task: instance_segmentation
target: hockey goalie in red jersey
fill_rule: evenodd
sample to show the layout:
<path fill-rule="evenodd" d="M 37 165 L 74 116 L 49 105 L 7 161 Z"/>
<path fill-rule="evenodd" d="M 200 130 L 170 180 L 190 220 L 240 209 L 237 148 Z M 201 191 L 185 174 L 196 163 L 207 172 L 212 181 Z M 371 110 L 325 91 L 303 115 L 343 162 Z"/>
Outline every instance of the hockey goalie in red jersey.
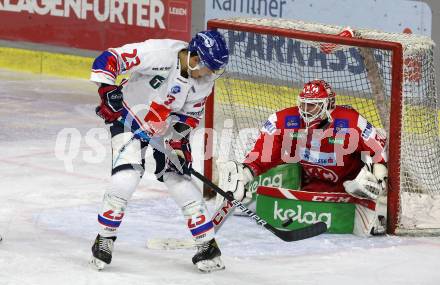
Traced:
<path fill-rule="evenodd" d="M 387 160 L 385 149 L 386 137 L 384 132 L 376 128 L 354 109 L 348 106 L 335 106 L 335 94 L 328 83 L 323 80 L 315 80 L 305 84 L 298 97 L 298 106 L 287 108 L 272 114 L 265 123 L 253 148 L 247 155 L 243 163 L 229 161 L 223 164 L 219 172 L 220 187 L 227 191 L 233 192 L 236 200 L 249 201 L 250 197 L 245 185 L 257 176 L 276 166 L 287 163 L 300 163 L 302 170 L 302 180 L 301 191 L 338 193 L 345 192 L 361 200 L 370 200 L 375 203 L 379 195 L 385 192 L 387 177 L 387 169 L 385 164 Z M 360 209 L 362 213 L 363 225 L 360 230 L 361 235 L 368 235 L 373 231 L 380 233 L 385 231 L 383 217 L 379 219 L 375 209 Z"/>

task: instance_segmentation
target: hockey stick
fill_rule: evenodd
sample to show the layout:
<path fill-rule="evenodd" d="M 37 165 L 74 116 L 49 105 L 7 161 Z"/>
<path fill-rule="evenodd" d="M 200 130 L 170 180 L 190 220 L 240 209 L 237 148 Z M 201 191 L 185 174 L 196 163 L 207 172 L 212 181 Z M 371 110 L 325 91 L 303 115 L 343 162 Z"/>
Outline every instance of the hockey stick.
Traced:
<path fill-rule="evenodd" d="M 288 242 L 301 240 L 313 237 L 321 234 L 327 231 L 327 225 L 323 222 L 319 222 L 299 229 L 291 230 L 280 230 L 267 223 L 267 222 L 245 206 L 239 201 L 234 199 L 233 196 L 225 192 L 211 181 L 201 174 L 192 168 L 190 168 L 190 173 L 200 180 L 206 185 L 232 203 L 233 207 L 238 207 L 242 212 L 256 221 L 256 223 L 265 228 L 284 241 Z M 137 130 L 130 140 L 120 149 L 118 156 L 125 150 L 127 146 L 135 140 L 135 135 L 140 131 L 155 149 L 164 153 L 176 167 L 181 167 L 176 155 L 172 155 L 160 144 L 151 139 L 152 138 L 140 130 Z"/>
<path fill-rule="evenodd" d="M 307 226 L 303 228 L 292 230 L 280 230 L 272 226 L 252 211 L 243 205 L 240 201 L 236 200 L 221 189 L 216 185 L 209 180 L 204 176 L 192 168 L 191 167 L 190 171 L 192 175 L 193 175 L 217 193 L 219 194 L 232 203 L 232 205 L 240 209 L 244 213 L 253 219 L 261 226 L 265 228 L 284 241 L 288 242 L 301 240 L 313 237 L 321 234 L 327 231 L 326 223 L 322 222 L 318 222 L 314 224 Z"/>
<path fill-rule="evenodd" d="M 147 248 L 152 249 L 175 250 L 176 249 L 187 249 L 192 248 L 196 246 L 194 239 L 190 238 L 153 238 L 147 240 L 146 245 Z M 220 207 L 214 213 L 211 220 L 214 225 L 214 231 L 217 233 L 224 223 L 224 221 L 228 218 L 235 208 L 229 200 L 224 200 Z"/>

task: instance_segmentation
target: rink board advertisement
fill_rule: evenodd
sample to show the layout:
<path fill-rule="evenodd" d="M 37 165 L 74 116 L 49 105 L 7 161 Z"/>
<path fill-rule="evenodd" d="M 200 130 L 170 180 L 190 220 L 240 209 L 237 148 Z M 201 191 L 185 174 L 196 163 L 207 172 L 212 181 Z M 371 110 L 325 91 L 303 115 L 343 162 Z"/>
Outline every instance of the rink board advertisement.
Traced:
<path fill-rule="evenodd" d="M 264 186 L 257 189 L 256 211 L 258 215 L 276 228 L 284 229 L 297 229 L 321 221 L 326 223 L 328 228 L 329 233 L 347 234 L 353 232 L 355 212 L 355 204 L 348 200 L 343 196 L 338 197 L 338 193 L 323 195 L 316 193 L 273 188 Z M 294 221 L 285 228 L 281 225 L 289 218 Z"/>
<path fill-rule="evenodd" d="M 93 50 L 103 50 L 109 47 L 117 47 L 126 43 L 143 41 L 152 38 L 172 38 L 186 41 L 190 39 L 191 33 L 191 0 L 156 0 L 144 1 L 106 0 L 60 0 L 48 1 L 10 0 L 0 0 L 0 39 L 24 41 Z"/>
<path fill-rule="evenodd" d="M 205 20 L 217 18 L 246 17 L 271 18 L 276 18 L 300 20 L 310 22 L 318 22 L 326 24 L 345 26 L 350 26 L 354 28 L 366 28 L 399 33 L 404 32 L 408 32 L 422 35 L 431 36 L 432 26 L 432 12 L 430 6 L 426 3 L 419 1 L 385 0 L 308 0 L 295 1 L 277 0 L 207 0 L 205 6 Z M 346 8 L 351 6 L 356 8 Z"/>
<path fill-rule="evenodd" d="M 286 70 L 291 70 L 293 66 L 301 71 L 302 80 L 305 82 L 316 79 L 316 74 L 325 74 L 329 72 L 340 73 L 345 73 L 343 74 L 357 79 L 360 83 L 355 86 L 350 86 L 356 91 L 363 92 L 363 86 L 369 86 L 366 74 L 366 69 L 365 64 L 358 48 L 354 47 L 344 48 L 328 54 L 324 52 L 317 47 L 311 45 L 306 42 L 290 38 L 239 31 L 229 30 L 225 32 L 227 44 L 230 51 L 231 62 L 236 62 L 240 73 L 249 78 L 257 77 L 266 78 L 272 78 L 276 82 L 288 84 L 295 80 L 289 72 L 272 73 L 268 68 L 251 69 L 246 65 L 250 62 L 260 67 L 277 66 L 279 71 Z M 389 78 L 391 70 L 389 67 L 391 60 L 391 52 L 376 49 L 374 50 L 376 63 L 383 74 L 385 78 Z M 343 82 L 336 81 L 331 83 L 333 88 L 342 90 L 346 87 Z M 385 95 L 389 96 L 390 92 L 389 86 L 385 85 Z"/>

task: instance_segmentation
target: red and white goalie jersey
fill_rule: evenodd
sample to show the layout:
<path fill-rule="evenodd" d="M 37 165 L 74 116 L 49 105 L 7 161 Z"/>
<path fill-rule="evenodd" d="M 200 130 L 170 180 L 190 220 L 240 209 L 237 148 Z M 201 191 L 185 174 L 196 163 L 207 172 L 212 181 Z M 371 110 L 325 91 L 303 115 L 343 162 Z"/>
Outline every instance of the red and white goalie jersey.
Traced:
<path fill-rule="evenodd" d="M 163 121 L 171 112 L 179 115 L 179 119 L 191 126 L 195 127 L 203 115 L 204 104 L 212 89 L 214 82 L 214 74 L 198 79 L 181 77 L 181 68 L 178 56 L 179 51 L 188 48 L 188 43 L 179 40 L 163 39 L 151 39 L 140 43 L 128 44 L 118 48 L 112 48 L 102 53 L 93 64 L 90 80 L 97 83 L 115 84 L 116 77 L 121 74 L 131 73 L 128 84 L 123 88 L 124 102 L 123 118 L 128 115 L 139 128 L 149 129 L 144 125 L 146 121 Z"/>
<path fill-rule="evenodd" d="M 377 129 L 355 110 L 346 106 L 337 106 L 331 112 L 331 123 L 327 120 L 317 120 L 311 123 L 307 129 L 303 120 L 300 115 L 298 107 L 293 107 L 282 110 L 271 115 L 264 125 L 252 151 L 248 153 L 244 163 L 253 170 L 254 175 L 258 175 L 280 164 L 299 162 L 303 170 L 303 186 L 301 190 L 319 192 L 344 192 L 343 182 L 355 178 L 365 163 L 360 159 L 364 155 L 372 157 L 374 163 L 382 163 L 386 162 L 385 146 L 386 138 L 385 134 Z"/>

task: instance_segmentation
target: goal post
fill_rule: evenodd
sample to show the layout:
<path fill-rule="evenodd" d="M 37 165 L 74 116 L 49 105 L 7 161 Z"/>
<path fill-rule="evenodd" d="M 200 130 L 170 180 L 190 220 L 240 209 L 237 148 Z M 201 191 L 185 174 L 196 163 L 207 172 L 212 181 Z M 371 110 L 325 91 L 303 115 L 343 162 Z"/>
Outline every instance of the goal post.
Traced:
<path fill-rule="evenodd" d="M 254 143 L 257 134 L 249 132 L 242 136 L 242 130 L 254 129 L 258 130 L 271 113 L 296 104 L 296 97 L 305 82 L 315 79 L 325 79 L 337 93 L 337 104 L 351 105 L 378 128 L 383 128 L 387 134 L 389 181 L 387 202 L 388 231 L 392 233 L 440 231 L 440 221 L 425 221 L 432 218 L 432 214 L 440 214 L 438 199 L 440 195 L 440 147 L 438 120 L 439 107 L 436 98 L 433 61 L 433 42 L 428 38 L 414 35 L 394 34 L 371 30 L 354 30 L 354 37 L 339 36 L 344 27 L 324 25 L 291 20 L 251 18 L 208 20 L 208 29 L 218 29 L 225 37 L 230 51 L 230 60 L 225 73 L 216 83 L 214 95 L 207 100 L 205 114 L 205 128 L 220 131 L 225 120 L 231 120 L 233 124 L 232 131 L 234 138 L 227 158 L 241 160 Z M 212 134 L 205 136 L 205 175 L 210 178 L 214 177 L 215 165 L 211 153 L 217 158 L 225 155 L 224 148 Z M 433 213 L 427 213 L 419 221 L 411 215 L 417 213 L 405 213 L 405 208 L 420 210 L 428 199 Z M 324 50 L 324 45 L 331 45 L 331 50 Z M 410 222 L 405 225 L 404 217 L 409 217 Z M 415 202 L 418 198 L 423 195 L 420 202 Z"/>

